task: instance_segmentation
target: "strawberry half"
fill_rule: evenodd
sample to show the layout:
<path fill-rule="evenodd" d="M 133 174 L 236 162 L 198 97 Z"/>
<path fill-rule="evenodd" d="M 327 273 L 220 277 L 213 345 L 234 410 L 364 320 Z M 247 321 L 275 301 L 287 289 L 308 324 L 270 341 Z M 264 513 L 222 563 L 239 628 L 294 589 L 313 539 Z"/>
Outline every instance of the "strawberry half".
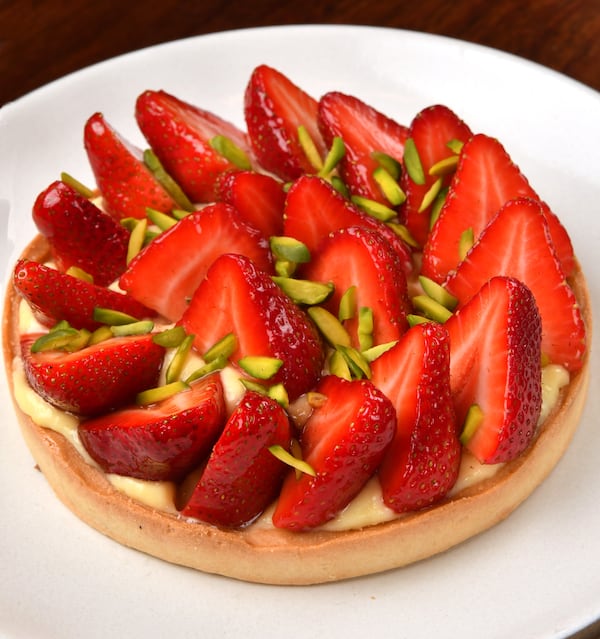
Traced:
<path fill-rule="evenodd" d="M 180 322 L 188 334 L 195 335 L 194 346 L 200 353 L 204 353 L 220 339 L 232 332 L 237 336 L 237 347 L 231 358 L 233 363 L 246 356 L 264 356 L 280 359 L 283 363 L 269 383 L 283 383 L 291 401 L 312 388 L 320 375 L 323 358 L 321 343 L 316 328 L 302 310 L 291 301 L 273 281 L 269 275 L 257 268 L 249 258 L 241 255 L 225 254 L 217 259 L 208 270 L 206 277 L 196 290 Z"/>
<path fill-rule="evenodd" d="M 331 232 L 350 227 L 359 227 L 372 230 L 385 238 L 398 256 L 406 273 L 412 271 L 412 253 L 408 246 L 384 223 L 365 213 L 333 188 L 330 183 L 319 177 L 306 175 L 301 177 L 292 184 L 288 191 L 284 211 L 284 234 L 296 238 L 305 244 L 311 253 L 317 253 L 321 243 Z"/>
<path fill-rule="evenodd" d="M 164 349 L 153 342 L 151 335 L 115 337 L 74 352 L 52 351 L 31 352 L 31 347 L 40 334 L 25 334 L 21 339 L 21 350 L 25 373 L 32 388 L 44 399 L 60 409 L 81 415 L 93 415 L 112 410 L 133 400 L 137 393 L 156 384 L 163 360 Z"/>
<path fill-rule="evenodd" d="M 521 197 L 539 199 L 523 175 L 500 143 L 495 139 L 482 134 L 476 134 L 463 146 L 458 164 L 438 220 L 433 227 L 423 251 L 422 273 L 440 283 L 460 262 L 459 248 L 461 235 L 468 229 L 472 230 L 473 236 L 476 240 L 489 221 L 507 201 Z M 567 276 L 571 273 L 574 263 L 573 249 L 568 235 L 556 216 L 545 205 L 544 210 L 559 259 Z"/>
<path fill-rule="evenodd" d="M 335 376 L 326 376 L 320 380 L 316 390 L 327 398 L 322 405 L 314 409 L 304 426 L 300 439 L 302 458 L 315 470 L 316 476 L 302 474 L 298 479 L 295 471 L 291 470 L 285 480 L 273 516 L 273 522 L 276 527 L 297 530 L 315 527 L 325 523 L 335 517 L 360 491 L 379 465 L 392 440 L 396 426 L 395 410 L 389 399 L 368 380 L 358 380 L 348 381 Z"/>
<path fill-rule="evenodd" d="M 243 221 L 237 211 L 231 206 L 221 202 L 209 205 L 185 217 L 172 227 L 158 236 L 133 259 L 119 281 L 120 287 L 140 302 L 150 307 L 171 321 L 179 321 L 199 283 L 203 280 L 208 269 L 215 259 L 226 252 L 242 254 L 250 258 L 259 269 L 270 272 L 272 268 L 271 255 L 268 242 L 258 230 Z"/>
<path fill-rule="evenodd" d="M 179 480 L 199 464 L 206 456 L 221 432 L 226 419 L 222 385 L 218 373 L 192 383 L 190 388 L 147 407 L 130 406 L 119 411 L 80 423 L 78 430 L 82 443 L 92 458 L 107 472 L 153 481 L 166 480 Z"/>
<path fill-rule="evenodd" d="M 581 367 L 586 349 L 586 331 L 581 312 L 574 294 L 567 282 L 554 248 L 548 223 L 542 206 L 535 200 L 521 198 L 510 201 L 499 211 L 482 233 L 478 241 L 446 282 L 446 287 L 464 305 L 488 279 L 495 275 L 509 276 L 521 281 L 533 292 L 542 322 L 542 352 L 551 362 L 562 365 L 572 372 Z"/>
<path fill-rule="evenodd" d="M 125 270 L 129 233 L 125 228 L 70 186 L 61 181 L 55 181 L 39 194 L 35 201 L 32 213 L 34 222 L 40 233 L 48 239 L 58 270 L 65 271 L 72 266 L 79 267 L 93 277 L 95 283 L 101 286 L 106 286 L 112 282 Z"/>
<path fill-rule="evenodd" d="M 318 115 L 318 124 L 326 144 L 329 148 L 335 137 L 341 137 L 344 142 L 346 153 L 338 165 L 338 171 L 352 195 L 358 195 L 391 206 L 372 174 L 380 165 L 373 153 L 384 153 L 401 164 L 404 151 L 404 144 L 408 135 L 408 129 L 394 120 L 356 97 L 338 92 L 328 92 L 319 100 Z"/>
<path fill-rule="evenodd" d="M 298 126 L 305 126 L 322 157 L 326 150 L 317 125 L 317 101 L 292 82 L 281 72 L 266 65 L 260 65 L 254 69 L 247 85 L 244 98 L 244 113 L 249 138 L 255 156 L 262 167 L 285 181 L 292 181 L 304 173 L 312 173 L 316 171 L 309 161 L 299 141 Z"/>
<path fill-rule="evenodd" d="M 161 185 L 143 162 L 141 151 L 118 134 L 116 130 L 108 124 L 102 113 L 96 113 L 87 120 L 84 129 L 84 143 L 88 158 L 99 190 L 103 198 L 107 212 L 117 219 L 126 217 L 145 218 L 147 207 L 164 212 L 177 208 L 177 204 L 169 194 Z"/>
<path fill-rule="evenodd" d="M 427 323 L 412 327 L 396 346 L 372 362 L 372 382 L 390 398 L 396 410 L 397 426 L 394 439 L 380 466 L 379 477 L 384 501 L 388 507 L 399 513 L 423 508 L 441 500 L 457 480 L 461 457 L 461 447 L 457 434 L 456 419 L 450 389 L 450 349 L 448 333 L 441 324 Z"/>
<path fill-rule="evenodd" d="M 217 525 L 236 527 L 249 523 L 263 511 L 275 498 L 279 489 L 286 469 L 285 465 L 270 453 L 269 447 L 276 444 L 289 449 L 291 437 L 290 425 L 286 411 L 274 400 L 253 391 L 247 391 L 229 418 L 187 502 L 181 511 L 183 516 L 192 517 Z"/>
<path fill-rule="evenodd" d="M 211 146 L 211 140 L 217 136 L 223 136 L 248 155 L 250 151 L 245 133 L 229 122 L 212 113 L 186 102 L 164 91 L 148 91 L 141 94 L 136 101 L 135 115 L 137 123 L 149 144 L 164 167 L 193 202 L 210 202 L 215 200 L 215 182 L 219 174 L 238 167 Z"/>
<path fill-rule="evenodd" d="M 50 327 L 60 320 L 65 320 L 74 328 L 92 331 L 102 325 L 94 319 L 94 308 L 99 307 L 115 310 L 140 319 L 154 316 L 154 312 L 130 296 L 88 282 L 39 263 L 25 259 L 17 261 L 13 275 L 13 283 L 17 291 L 29 304 L 37 320 L 44 325 Z"/>
<path fill-rule="evenodd" d="M 482 420 L 465 445 L 482 463 L 495 463 L 511 461 L 519 456 L 530 444 L 536 432 L 541 405 L 541 321 L 533 294 L 523 283 L 508 277 L 493 277 L 474 296 L 444 324 L 450 336 L 450 371 L 452 392 L 459 424 L 463 424 L 470 407 L 476 404 L 482 412 Z"/>
<path fill-rule="evenodd" d="M 414 238 L 423 246 L 429 233 L 431 205 L 420 210 L 425 195 L 438 179 L 437 175 L 430 175 L 429 171 L 437 163 L 454 155 L 448 145 L 451 140 L 458 140 L 464 143 L 468 141 L 472 135 L 471 130 L 454 112 L 444 105 L 433 105 L 419 112 L 411 123 L 408 135 L 414 142 L 424 172 L 425 184 L 417 184 L 411 177 L 405 166 L 400 183 L 406 198 L 401 210 L 401 217 Z M 441 189 L 447 187 L 451 177 L 451 173 L 442 176 Z"/>
<path fill-rule="evenodd" d="M 409 305 L 406 276 L 397 255 L 384 238 L 371 230 L 355 227 L 348 227 L 331 233 L 320 245 L 319 250 L 302 272 L 302 276 L 313 281 L 334 283 L 334 293 L 323 305 L 337 316 L 341 297 L 352 286 L 356 286 L 356 305 L 354 317 L 344 321 L 355 347 L 359 347 L 358 334 L 358 309 L 365 307 L 370 308 L 373 314 L 373 340 L 375 345 L 399 339 L 408 327 L 406 316 Z"/>
<path fill-rule="evenodd" d="M 260 231 L 266 238 L 281 235 L 283 231 L 283 213 L 286 195 L 282 183 L 270 175 L 249 171 L 236 170 L 238 171 L 229 171 L 220 175 L 216 184 L 216 194 L 217 200 L 225 202 L 233 206 L 244 220 Z"/>

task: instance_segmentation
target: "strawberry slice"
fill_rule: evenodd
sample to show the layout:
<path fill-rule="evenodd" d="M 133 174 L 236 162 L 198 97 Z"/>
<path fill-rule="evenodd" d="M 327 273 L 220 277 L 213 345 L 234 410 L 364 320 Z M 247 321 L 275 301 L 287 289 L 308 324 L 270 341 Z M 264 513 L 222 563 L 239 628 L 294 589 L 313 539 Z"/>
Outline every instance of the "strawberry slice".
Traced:
<path fill-rule="evenodd" d="M 334 293 L 323 305 L 337 316 L 341 297 L 352 286 L 356 286 L 356 306 L 354 316 L 344 322 L 355 347 L 359 347 L 358 330 L 359 326 L 358 309 L 366 307 L 370 308 L 373 314 L 373 344 L 381 344 L 399 339 L 408 327 L 406 316 L 409 305 L 406 277 L 400 260 L 384 238 L 371 230 L 357 227 L 348 227 L 331 233 L 320 245 L 319 250 L 312 260 L 302 272 L 302 276 L 313 281 L 334 283 Z"/>
<path fill-rule="evenodd" d="M 105 472 L 129 476 L 151 481 L 170 480 L 179 480 L 204 460 L 222 430 L 226 417 L 222 385 L 218 374 L 214 374 L 192 383 L 190 388 L 147 407 L 130 406 L 115 412 L 82 422 L 77 431 L 86 450 Z"/>
<path fill-rule="evenodd" d="M 422 273 L 440 283 L 451 270 L 455 269 L 460 260 L 459 248 L 461 235 L 470 228 L 476 240 L 490 220 L 507 201 L 520 197 L 539 199 L 523 175 L 500 143 L 495 139 L 482 134 L 476 134 L 463 147 L 457 168 L 450 185 L 446 201 L 424 247 Z M 573 249 L 566 231 L 555 215 L 545 205 L 544 209 L 558 256 L 567 276 L 571 273 L 574 263 Z"/>
<path fill-rule="evenodd" d="M 226 252 L 243 254 L 252 259 L 258 268 L 270 272 L 272 268 L 271 255 L 268 242 L 259 231 L 244 222 L 236 210 L 229 205 L 221 202 L 207 206 L 186 216 L 169 229 L 158 236 L 133 259 L 119 281 L 121 288 L 140 302 L 150 307 L 171 321 L 179 320 L 199 283 L 203 280 L 209 267 L 217 257 Z"/>
<path fill-rule="evenodd" d="M 508 277 L 495 277 L 487 281 L 469 302 L 454 314 L 445 324 L 450 337 L 450 376 L 458 423 L 462 425 L 471 406 L 477 405 L 482 413 L 481 421 L 464 445 L 483 463 L 495 463 L 511 461 L 519 456 L 529 445 L 535 435 L 541 408 L 541 321 L 533 294 L 523 283 Z"/>
<path fill-rule="evenodd" d="M 283 231 L 283 213 L 286 195 L 281 182 L 269 175 L 252 171 L 238 170 L 236 171 L 229 171 L 220 175 L 216 184 L 216 198 L 233 206 L 239 213 L 243 219 L 262 232 L 266 238 L 281 235 Z"/>
<path fill-rule="evenodd" d="M 448 146 L 449 141 L 456 140 L 466 143 L 472 135 L 471 130 L 454 112 L 444 105 L 433 105 L 419 112 L 411 123 L 408 135 L 414 142 L 423 169 L 425 180 L 424 184 L 417 184 L 406 169 L 402 172 L 401 186 L 407 198 L 402 206 L 401 215 L 408 229 L 422 247 L 425 243 L 429 232 L 431 204 L 420 210 L 426 194 L 438 179 L 438 175 L 429 175 L 430 169 L 439 162 L 455 155 Z M 452 173 L 441 176 L 440 190 L 448 186 Z"/>
<path fill-rule="evenodd" d="M 333 518 L 355 497 L 376 470 L 392 440 L 396 426 L 395 410 L 389 399 L 368 380 L 358 380 L 348 381 L 335 376 L 325 376 L 319 383 L 316 390 L 327 398 L 323 404 L 313 410 L 304 427 L 300 441 L 303 459 L 312 467 L 317 476 L 304 474 L 298 479 L 294 470 L 290 471 L 284 482 L 273 517 L 275 527 L 300 530 L 321 525 Z"/>
<path fill-rule="evenodd" d="M 464 305 L 488 279 L 495 275 L 503 275 L 519 279 L 531 290 L 535 298 L 542 319 L 542 351 L 551 362 L 562 365 L 572 372 L 581 368 L 585 351 L 585 327 L 580 309 L 574 294 L 568 283 L 555 252 L 547 220 L 542 206 L 535 200 L 521 198 L 510 201 L 499 211 L 482 233 L 478 241 L 446 282 L 446 287 Z"/>
<path fill-rule="evenodd" d="M 356 97 L 338 92 L 329 92 L 320 98 L 318 112 L 318 123 L 327 147 L 331 146 L 334 137 L 341 137 L 344 142 L 346 153 L 338 165 L 338 171 L 352 195 L 358 195 L 391 206 L 372 174 L 380 165 L 373 153 L 384 153 L 401 164 L 404 151 L 404 146 L 408 133 L 407 128 Z"/>
<path fill-rule="evenodd" d="M 49 327 L 64 319 L 74 328 L 92 331 L 102 325 L 94 319 L 94 309 L 98 307 L 112 309 L 140 319 L 154 316 L 154 312 L 130 296 L 88 282 L 31 260 L 21 259 L 16 264 L 13 275 L 13 283 L 17 291 L 29 304 L 36 318 L 42 324 Z"/>
<path fill-rule="evenodd" d="M 237 336 L 237 347 L 231 359 L 234 363 L 246 356 L 264 356 L 280 359 L 283 363 L 269 383 L 283 383 L 291 401 L 312 388 L 319 376 L 323 360 L 323 353 L 317 330 L 305 313 L 286 296 L 267 274 L 256 267 L 249 258 L 241 255 L 225 254 L 217 259 L 208 270 L 206 277 L 196 290 L 180 322 L 188 334 L 195 335 L 194 345 L 200 353 L 204 353 L 220 339 L 232 332 Z"/>
<path fill-rule="evenodd" d="M 291 437 L 290 424 L 285 410 L 275 401 L 254 391 L 247 391 L 231 415 L 213 449 L 201 475 L 181 512 L 184 517 L 192 517 L 217 525 L 236 527 L 249 523 L 263 511 L 275 498 L 282 482 L 286 467 L 267 450 L 273 445 L 289 448 Z"/>
<path fill-rule="evenodd" d="M 95 113 L 87 121 L 84 128 L 84 143 L 88 158 L 107 211 L 117 219 L 126 217 L 145 218 L 147 206 L 165 213 L 177 207 L 176 202 L 162 186 L 143 162 L 141 151 L 122 137 L 105 119 L 102 113 Z"/>
<path fill-rule="evenodd" d="M 380 466 L 379 475 L 384 503 L 398 513 L 424 508 L 440 500 L 452 487 L 457 479 L 461 457 L 461 447 L 458 439 L 455 415 L 450 389 L 450 349 L 448 333 L 441 324 L 427 323 L 412 327 L 396 346 L 372 362 L 372 381 L 390 398 L 396 410 L 397 424 L 395 437 Z"/>
<path fill-rule="evenodd" d="M 266 65 L 260 65 L 254 69 L 247 85 L 244 98 L 244 114 L 249 137 L 255 156 L 262 167 L 285 181 L 292 181 L 304 173 L 311 173 L 315 172 L 299 141 L 298 127 L 304 125 L 322 157 L 326 151 L 317 124 L 318 102 L 296 85 L 281 72 Z"/>
<path fill-rule="evenodd" d="M 55 181 L 39 194 L 35 201 L 32 213 L 34 222 L 40 233 L 48 239 L 58 270 L 65 271 L 72 266 L 79 267 L 92 276 L 97 285 L 105 286 L 111 283 L 125 270 L 129 233 L 125 228 L 70 186 L 61 181 Z M 95 247 L 92 252 L 89 247 Z"/>
<path fill-rule="evenodd" d="M 211 141 L 217 136 L 224 136 L 248 156 L 250 152 L 246 135 L 233 124 L 212 113 L 186 102 L 164 91 L 154 91 L 148 90 L 141 94 L 136 101 L 135 117 L 141 131 L 166 170 L 174 179 L 193 202 L 210 202 L 215 200 L 214 184 L 217 176 L 224 171 L 237 168 L 235 164 L 211 146 Z"/>
<path fill-rule="evenodd" d="M 164 349 L 153 342 L 151 335 L 115 337 L 77 351 L 69 352 L 53 350 L 32 352 L 32 346 L 40 334 L 30 334 L 22 335 L 21 348 L 24 370 L 30 385 L 41 397 L 58 408 L 80 415 L 94 415 L 117 408 L 133 400 L 137 392 L 156 385 L 163 361 Z"/>
<path fill-rule="evenodd" d="M 305 175 L 296 180 L 288 190 L 284 213 L 284 234 L 296 238 L 305 244 L 311 253 L 316 254 L 322 241 L 333 231 L 354 226 L 373 230 L 387 240 L 398 256 L 407 275 L 413 270 L 411 249 L 384 223 L 365 213 L 333 188 L 328 182 L 319 177 Z"/>

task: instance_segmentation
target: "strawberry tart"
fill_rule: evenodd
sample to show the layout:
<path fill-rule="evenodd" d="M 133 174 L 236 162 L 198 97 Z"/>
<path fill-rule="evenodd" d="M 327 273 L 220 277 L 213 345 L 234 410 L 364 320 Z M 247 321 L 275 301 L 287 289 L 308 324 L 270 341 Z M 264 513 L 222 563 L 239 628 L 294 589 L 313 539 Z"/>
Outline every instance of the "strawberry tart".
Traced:
<path fill-rule="evenodd" d="M 244 92 L 245 130 L 162 90 L 146 90 L 135 103 L 135 119 L 149 147 L 143 152 L 124 139 L 100 113 L 90 114 L 82 135 L 96 184 L 90 189 L 66 173 L 41 191 L 31 209 L 38 233 L 15 265 L 4 306 L 3 341 L 7 374 L 24 437 L 37 464 L 60 499 L 85 522 L 123 544 L 177 564 L 248 581 L 277 584 L 309 584 L 340 580 L 401 567 L 451 548 L 501 521 L 532 493 L 560 460 L 578 424 L 588 385 L 591 317 L 586 284 L 564 226 L 494 137 L 475 131 L 443 104 L 426 107 L 403 125 L 356 97 L 332 90 L 316 100 L 277 70 L 263 64 L 253 71 Z"/>

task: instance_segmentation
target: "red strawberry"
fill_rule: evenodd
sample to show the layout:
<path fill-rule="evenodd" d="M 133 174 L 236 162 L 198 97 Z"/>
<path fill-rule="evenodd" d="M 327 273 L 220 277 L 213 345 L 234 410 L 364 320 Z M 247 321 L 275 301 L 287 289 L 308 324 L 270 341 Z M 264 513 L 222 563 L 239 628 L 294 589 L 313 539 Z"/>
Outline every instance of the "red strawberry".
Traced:
<path fill-rule="evenodd" d="M 528 447 L 535 434 L 541 406 L 541 322 L 534 298 L 530 290 L 518 280 L 505 277 L 494 277 L 482 286 L 478 293 L 446 322 L 451 347 L 450 358 L 451 385 L 459 425 L 463 424 L 469 408 L 475 404 L 482 410 L 483 419 L 466 444 L 467 448 L 483 463 L 507 462 L 516 458 Z"/>
<path fill-rule="evenodd" d="M 272 455 L 268 450 L 271 445 L 279 445 L 287 449 L 291 439 L 290 424 L 285 410 L 274 400 L 253 391 L 247 391 L 227 422 L 189 499 L 181 511 L 183 516 L 196 518 L 217 525 L 236 527 L 249 523 L 271 503 L 279 490 L 286 466 Z"/>
<path fill-rule="evenodd" d="M 403 157 L 404 145 L 408 132 L 407 128 L 356 97 L 338 92 L 329 92 L 319 100 L 318 123 L 327 147 L 332 145 L 334 137 L 341 137 L 344 141 L 346 152 L 338 166 L 341 177 L 352 194 L 368 198 L 389 206 L 389 202 L 373 177 L 373 172 L 378 168 L 379 163 L 372 153 L 384 153 L 400 163 Z"/>
<path fill-rule="evenodd" d="M 215 136 L 223 136 L 227 138 L 248 155 L 249 151 L 246 135 L 233 124 L 212 113 L 199 108 L 163 91 L 147 91 L 141 94 L 136 101 L 135 117 L 140 128 L 149 144 L 165 168 L 193 202 L 210 202 L 215 200 L 214 184 L 218 174 L 237 167 L 233 163 L 213 148 L 210 143 Z"/>
<path fill-rule="evenodd" d="M 488 279 L 495 275 L 502 275 L 516 278 L 523 282 L 534 295 L 542 319 L 542 352 L 554 363 L 563 365 L 572 372 L 581 367 L 585 350 L 585 325 L 574 294 L 568 284 L 555 251 L 544 210 L 537 201 L 529 199 L 516 199 L 508 202 L 496 215 L 482 233 L 479 240 L 447 281 L 445 286 L 464 305 Z"/>
<path fill-rule="evenodd" d="M 402 174 L 401 185 L 406 195 L 406 200 L 401 209 L 401 214 L 404 222 L 414 238 L 423 246 L 429 234 L 431 204 L 419 213 L 424 196 L 437 180 L 437 176 L 428 174 L 431 167 L 441 161 L 454 155 L 448 146 L 448 142 L 452 140 L 459 140 L 464 143 L 472 136 L 470 129 L 453 111 L 442 105 L 433 105 L 419 112 L 412 121 L 408 135 L 414 142 L 425 176 L 425 184 L 416 184 L 405 169 Z M 446 187 L 450 180 L 451 174 L 442 177 L 442 188 Z"/>
<path fill-rule="evenodd" d="M 151 335 L 115 337 L 74 352 L 52 351 L 31 352 L 31 347 L 40 334 L 27 334 L 21 337 L 21 349 L 25 373 L 32 388 L 47 401 L 61 409 L 81 415 L 93 415 L 112 410 L 132 400 L 138 392 L 156 384 L 163 360 L 164 349 L 153 342 Z"/>
<path fill-rule="evenodd" d="M 281 528 L 300 530 L 321 525 L 333 518 L 355 497 L 375 471 L 392 440 L 396 426 L 395 411 L 389 399 L 368 380 L 358 380 L 348 381 L 335 376 L 325 376 L 319 383 L 316 390 L 327 398 L 324 404 L 314 410 L 304 426 L 300 441 L 303 459 L 315 470 L 316 476 L 304 474 L 298 479 L 294 470 L 290 471 L 284 482 L 273 517 L 274 525 Z"/>
<path fill-rule="evenodd" d="M 457 168 L 452 180 L 445 203 L 424 248 L 422 270 L 423 274 L 439 282 L 443 281 L 447 274 L 457 266 L 460 260 L 459 251 L 460 238 L 464 231 L 471 229 L 476 240 L 493 215 L 509 200 L 521 197 L 539 199 L 524 176 L 498 141 L 482 134 L 476 134 L 463 147 Z M 568 235 L 556 217 L 545 207 L 552 237 L 560 260 L 567 275 L 571 273 L 574 263 L 573 251 Z"/>
<path fill-rule="evenodd" d="M 65 271 L 72 266 L 78 266 L 92 276 L 98 285 L 105 286 L 111 283 L 125 270 L 129 233 L 125 228 L 68 185 L 60 181 L 55 181 L 39 194 L 33 206 L 33 219 L 40 233 L 48 239 L 58 270 Z"/>
<path fill-rule="evenodd" d="M 407 274 L 412 270 L 412 256 L 409 247 L 385 224 L 362 211 L 339 193 L 326 181 L 320 177 L 307 175 L 300 178 L 293 183 L 287 194 L 284 215 L 284 234 L 295 238 L 306 244 L 311 253 L 316 253 L 321 243 L 330 232 L 353 226 L 371 229 L 385 238 L 397 254 Z"/>
<path fill-rule="evenodd" d="M 13 283 L 18 293 L 24 297 L 30 305 L 37 320 L 46 326 L 53 326 L 57 321 L 65 320 L 73 327 L 79 329 L 96 330 L 100 325 L 93 317 L 95 307 L 107 308 L 125 313 L 139 319 L 154 316 L 153 312 L 130 296 L 88 282 L 33 261 L 21 259 L 16 264 L 13 276 Z"/>
<path fill-rule="evenodd" d="M 206 277 L 195 292 L 181 322 L 187 333 L 195 335 L 194 345 L 201 354 L 232 331 L 237 336 L 237 348 L 231 359 L 234 363 L 244 356 L 266 356 L 282 360 L 283 364 L 270 383 L 284 383 L 291 401 L 313 387 L 320 373 L 323 357 L 321 345 L 316 329 L 302 310 L 293 303 L 272 280 L 270 276 L 256 267 L 249 258 L 241 255 L 226 254 L 218 258 L 208 270 Z"/>
<path fill-rule="evenodd" d="M 116 219 L 127 217 L 144 218 L 148 207 L 164 212 L 177 208 L 177 204 L 161 185 L 143 162 L 141 151 L 119 135 L 115 129 L 108 124 L 101 113 L 96 113 L 87 120 L 84 129 L 84 145 L 100 192 L 103 197 L 106 209 Z"/>
<path fill-rule="evenodd" d="M 203 279 L 209 267 L 217 257 L 226 252 L 243 254 L 252 259 L 258 268 L 269 272 L 272 268 L 271 257 L 268 241 L 254 228 L 242 221 L 234 208 L 224 203 L 216 203 L 207 206 L 183 218 L 175 225 L 158 236 L 133 259 L 120 279 L 120 286 L 138 301 L 152 308 L 171 321 L 179 320 L 196 288 Z"/>
<path fill-rule="evenodd" d="M 149 480 L 179 480 L 204 460 L 221 431 L 226 418 L 222 386 L 218 373 L 192 383 L 189 389 L 147 407 L 129 406 L 121 410 L 80 423 L 78 431 L 81 441 L 92 458 L 107 472 Z"/>
<path fill-rule="evenodd" d="M 323 157 L 325 149 L 317 124 L 317 101 L 292 82 L 280 71 L 265 65 L 260 65 L 254 69 L 246 88 L 244 102 L 244 114 L 249 137 L 255 156 L 262 167 L 285 181 L 292 181 L 304 173 L 311 173 L 315 171 L 308 159 L 298 139 L 298 127 L 303 124 Z"/>
<path fill-rule="evenodd" d="M 341 296 L 349 287 L 356 286 L 356 303 L 355 316 L 345 322 L 353 341 L 353 346 L 359 347 L 358 334 L 358 308 L 369 307 L 373 313 L 373 340 L 376 345 L 399 339 L 408 327 L 406 316 L 408 307 L 407 282 L 403 267 L 395 253 L 384 238 L 371 230 L 354 226 L 331 233 L 321 244 L 319 250 L 308 265 L 302 272 L 302 277 L 315 281 L 333 282 L 335 288 L 333 293 L 324 306 L 337 316 Z"/>
<path fill-rule="evenodd" d="M 379 477 L 385 504 L 398 513 L 423 508 L 441 499 L 453 486 L 458 475 L 461 457 L 461 450 L 450 389 L 450 348 L 448 334 L 441 324 L 427 323 L 412 327 L 396 346 L 382 355 L 372 363 L 372 380 L 391 400 L 396 409 L 397 427 L 393 443 L 384 458 L 379 471 Z"/>
<path fill-rule="evenodd" d="M 286 195 L 282 183 L 269 175 L 255 172 L 238 170 L 240 171 L 230 171 L 220 175 L 216 184 L 216 198 L 233 206 L 239 213 L 243 219 L 262 232 L 265 237 L 277 236 L 283 233 L 283 213 Z"/>

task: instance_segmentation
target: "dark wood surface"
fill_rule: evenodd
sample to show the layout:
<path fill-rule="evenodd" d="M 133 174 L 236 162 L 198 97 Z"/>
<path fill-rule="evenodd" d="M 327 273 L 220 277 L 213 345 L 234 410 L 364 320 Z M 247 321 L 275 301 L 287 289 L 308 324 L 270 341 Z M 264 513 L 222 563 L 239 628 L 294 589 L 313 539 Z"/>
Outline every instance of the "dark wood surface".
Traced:
<path fill-rule="evenodd" d="M 431 0 L 323 0 L 319 2 L 275 0 L 159 0 L 155 2 L 123 0 L 0 0 L 0 105 L 13 100 L 59 77 L 99 61 L 140 48 L 167 41 L 218 31 L 268 25 L 299 24 L 360 24 L 392 27 L 443 35 L 493 47 L 521 56 L 556 70 L 599 91 L 600 87 L 600 0 Z M 600 636 L 600 621 L 576 636 L 587 639 Z"/>
<path fill-rule="evenodd" d="M 0 105 L 66 74 L 94 63 L 132 50 L 175 39 L 212 32 L 246 27 L 300 23 L 348 23 L 394 27 L 444 35 L 501 49 L 532 60 L 559 71 L 600 91 L 600 0 L 429 0 L 345 0 L 313 2 L 309 1 L 263 0 L 159 0 L 155 2 L 122 0 L 0 0 Z"/>

